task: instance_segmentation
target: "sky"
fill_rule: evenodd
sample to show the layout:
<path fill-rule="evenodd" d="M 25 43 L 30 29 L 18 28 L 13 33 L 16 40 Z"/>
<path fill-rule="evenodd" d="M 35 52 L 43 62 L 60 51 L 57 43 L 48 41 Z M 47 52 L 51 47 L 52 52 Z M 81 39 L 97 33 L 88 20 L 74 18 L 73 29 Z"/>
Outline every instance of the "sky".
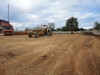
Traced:
<path fill-rule="evenodd" d="M 55 24 L 55 28 L 60 28 L 66 24 L 66 20 L 70 18 L 70 17 L 74 17 L 78 19 L 79 27 L 80 28 L 92 28 L 94 26 L 94 22 L 100 22 L 100 0 L 0 0 L 0 19 L 8 21 L 8 3 L 9 5 L 9 18 L 10 18 L 9 20 L 12 25 L 13 25 L 14 29 L 24 30 L 26 27 L 31 28 L 37 27 L 38 26 L 42 24 L 46 24 L 46 25 L 50 22 Z"/>

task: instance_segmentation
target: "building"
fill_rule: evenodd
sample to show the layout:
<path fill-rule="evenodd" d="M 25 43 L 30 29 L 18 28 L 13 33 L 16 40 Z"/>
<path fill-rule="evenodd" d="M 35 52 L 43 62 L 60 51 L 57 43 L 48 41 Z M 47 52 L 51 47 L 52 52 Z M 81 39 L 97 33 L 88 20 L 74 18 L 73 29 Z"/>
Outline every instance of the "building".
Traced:
<path fill-rule="evenodd" d="M 0 33 L 3 33 L 3 29 L 5 28 L 2 27 L 7 26 L 11 26 L 8 21 L 2 20 L 0 18 Z"/>

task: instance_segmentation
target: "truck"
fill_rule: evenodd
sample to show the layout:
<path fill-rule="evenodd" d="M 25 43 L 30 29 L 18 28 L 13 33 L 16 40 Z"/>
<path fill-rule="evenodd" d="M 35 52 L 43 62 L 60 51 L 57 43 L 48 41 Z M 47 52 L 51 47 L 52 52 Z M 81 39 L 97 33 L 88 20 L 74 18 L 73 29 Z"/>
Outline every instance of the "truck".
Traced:
<path fill-rule="evenodd" d="M 14 34 L 14 30 L 12 25 L 8 25 L 10 26 L 3 26 L 3 31 L 5 36 L 8 35 L 13 35 Z"/>

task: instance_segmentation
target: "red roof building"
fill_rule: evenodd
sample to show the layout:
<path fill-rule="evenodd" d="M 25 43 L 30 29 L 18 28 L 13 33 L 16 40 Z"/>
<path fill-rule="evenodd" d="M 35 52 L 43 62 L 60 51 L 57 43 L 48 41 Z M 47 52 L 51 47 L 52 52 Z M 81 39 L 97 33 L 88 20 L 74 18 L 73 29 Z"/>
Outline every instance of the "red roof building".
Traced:
<path fill-rule="evenodd" d="M 3 29 L 5 28 L 2 27 L 7 26 L 13 26 L 11 25 L 10 25 L 8 21 L 2 20 L 0 18 L 0 33 L 3 33 Z"/>

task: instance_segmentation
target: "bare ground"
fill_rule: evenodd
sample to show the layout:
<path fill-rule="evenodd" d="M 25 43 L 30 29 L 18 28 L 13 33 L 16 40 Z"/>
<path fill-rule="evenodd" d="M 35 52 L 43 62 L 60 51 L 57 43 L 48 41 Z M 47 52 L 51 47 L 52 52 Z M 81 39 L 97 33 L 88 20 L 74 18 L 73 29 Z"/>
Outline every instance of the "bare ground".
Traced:
<path fill-rule="evenodd" d="M 19 36 L 0 36 L 0 75 L 100 75 L 100 38 L 98 37 L 75 34 L 74 35 L 68 34 L 56 34 L 50 37 L 46 36 L 45 36 L 37 38 L 29 38 L 25 35 Z"/>

